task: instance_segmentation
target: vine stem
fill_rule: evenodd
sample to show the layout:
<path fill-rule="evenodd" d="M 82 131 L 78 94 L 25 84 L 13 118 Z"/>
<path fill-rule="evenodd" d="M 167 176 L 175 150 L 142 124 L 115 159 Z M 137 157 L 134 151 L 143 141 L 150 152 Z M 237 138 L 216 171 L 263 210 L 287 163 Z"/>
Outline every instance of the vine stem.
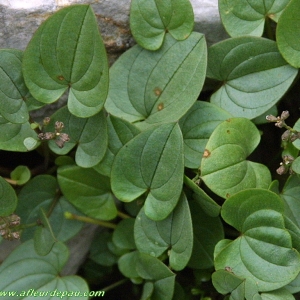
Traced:
<path fill-rule="evenodd" d="M 102 289 L 102 291 L 107 292 L 123 284 L 129 280 L 128 278 L 125 278 L 108 286 Z"/>
<path fill-rule="evenodd" d="M 115 229 L 117 226 L 116 224 L 109 222 L 98 220 L 88 217 L 84 216 L 80 216 L 69 212 L 65 212 L 65 214 L 64 214 L 66 219 L 75 220 L 81 221 L 87 223 L 95 224 L 103 227 Z"/>
<path fill-rule="evenodd" d="M 130 216 L 120 211 L 118 211 L 117 214 L 120 218 L 125 219 L 132 218 Z"/>

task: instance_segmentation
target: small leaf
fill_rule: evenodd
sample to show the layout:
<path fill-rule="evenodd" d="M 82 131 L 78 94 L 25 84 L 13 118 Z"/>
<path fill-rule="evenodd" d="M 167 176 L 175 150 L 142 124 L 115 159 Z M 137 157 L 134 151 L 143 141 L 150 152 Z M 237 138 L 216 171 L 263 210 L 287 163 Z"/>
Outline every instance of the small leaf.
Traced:
<path fill-rule="evenodd" d="M 110 83 L 109 94 L 105 106 L 106 110 L 113 115 L 131 122 L 140 122 L 135 124 L 140 128 L 145 128 L 151 125 L 177 121 L 184 115 L 197 99 L 202 88 L 205 77 L 207 57 L 206 50 L 206 43 L 203 35 L 195 32 L 193 32 L 185 41 L 176 41 L 168 34 L 162 48 L 155 52 L 146 50 L 137 45 L 126 51 L 110 69 Z"/>
<path fill-rule="evenodd" d="M 292 67 L 286 62 L 278 51 L 276 42 L 267 39 L 249 36 L 249 37 L 232 38 L 218 43 L 209 48 L 208 57 L 208 71 L 207 76 L 223 82 L 222 86 L 211 97 L 211 102 L 226 110 L 236 117 L 245 117 L 251 119 L 255 118 L 262 114 L 277 103 L 291 85 L 297 74 L 298 70 Z"/>
<path fill-rule="evenodd" d="M 241 232 L 240 236 L 234 241 L 219 242 L 220 246 L 216 245 L 215 270 L 224 269 L 228 266 L 233 270 L 234 274 L 245 279 L 249 278 L 255 282 L 259 292 L 271 291 L 283 287 L 294 279 L 298 274 L 300 270 L 300 256 L 298 252 L 292 248 L 292 239 L 285 227 L 283 215 L 284 208 L 283 203 L 279 196 L 269 190 L 259 189 L 247 189 L 235 194 L 226 200 L 222 208 L 221 215 L 226 222 Z"/>
<path fill-rule="evenodd" d="M 245 160 L 251 154 L 258 144 L 260 140 L 260 135 L 254 124 L 249 120 L 242 118 L 232 118 L 219 124 L 212 134 L 206 146 L 207 155 L 204 155 L 201 162 L 201 177 L 207 186 L 215 193 L 224 198 L 228 197 L 237 192 L 244 189 L 253 187 L 264 188 L 268 188 L 271 181 L 270 171 L 264 165 Z"/>
<path fill-rule="evenodd" d="M 30 170 L 26 166 L 22 166 L 20 165 L 13 170 L 10 175 L 12 180 L 15 180 L 18 185 L 22 185 L 26 183 L 26 182 L 30 180 L 31 174 Z"/>
<path fill-rule="evenodd" d="M 147 192 L 147 197 L 145 203 L 145 214 L 150 218 L 154 220 L 161 220 L 167 217 L 175 207 L 181 194 L 183 179 L 184 164 L 183 153 L 183 144 L 181 132 L 177 123 L 173 124 L 171 123 L 153 127 L 139 134 L 122 147 L 116 156 L 112 167 L 111 180 L 112 190 L 115 196 L 122 201 L 129 202 L 134 200 Z"/>
<path fill-rule="evenodd" d="M 219 0 L 219 11 L 221 16 L 222 22 L 226 30 L 230 36 L 234 37 L 246 35 L 258 36 L 262 36 L 264 29 L 266 18 L 269 18 L 273 20 L 277 20 L 279 15 L 286 7 L 290 0 L 277 0 L 267 1 L 245 0 Z"/>
<path fill-rule="evenodd" d="M 118 266 L 121 273 L 128 278 L 130 278 L 136 280 L 137 280 L 141 279 L 139 275 L 136 270 L 136 266 L 137 260 L 139 256 L 139 252 L 137 251 L 132 251 L 134 252 L 127 253 L 120 257 L 118 261 Z"/>
<path fill-rule="evenodd" d="M 193 233 L 190 212 L 186 197 L 182 193 L 181 198 L 173 212 L 164 220 L 156 222 L 146 217 L 143 209 L 141 209 L 136 219 L 134 229 L 135 242 L 138 250 L 143 253 L 146 253 L 153 256 L 158 257 L 168 249 L 169 263 L 172 268 L 177 271 L 182 270 L 187 264 L 191 256 L 193 244 Z"/>
<path fill-rule="evenodd" d="M 108 64 L 105 49 L 99 31 L 96 19 L 90 5 L 74 5 L 62 9 L 57 12 L 46 20 L 38 29 L 28 45 L 24 54 L 23 65 L 23 71 L 26 84 L 34 97 L 38 100 L 44 103 L 52 103 L 58 99 L 69 88 L 68 107 L 71 113 L 79 117 L 86 118 L 98 113 L 103 107 L 107 95 L 108 87 Z"/>
<path fill-rule="evenodd" d="M 221 109 L 217 106 L 208 102 L 201 101 L 197 101 L 187 113 L 180 119 L 179 124 L 181 128 L 184 140 L 185 166 L 189 168 L 195 169 L 199 168 L 202 156 L 208 139 L 218 124 L 232 116 L 229 113 Z"/>
<path fill-rule="evenodd" d="M 189 0 L 163 0 L 165 1 L 157 0 L 131 0 L 130 19 L 130 26 L 132 34 L 139 45 L 149 50 L 157 50 L 162 44 L 167 31 L 177 40 L 185 40 L 191 33 L 194 26 L 194 17 L 192 5 Z"/>
<path fill-rule="evenodd" d="M 298 0 L 291 0 L 281 15 L 278 21 L 278 24 L 276 32 L 276 37 L 278 45 L 279 51 L 289 64 L 296 68 L 300 68 L 300 58 L 299 35 L 299 30 L 298 30 L 300 23 L 299 18 L 300 8 L 300 4 Z"/>
<path fill-rule="evenodd" d="M 103 111 L 89 118 L 81 118 L 74 116 L 69 112 L 67 107 L 63 107 L 52 115 L 49 125 L 47 125 L 46 130 L 50 132 L 55 132 L 55 122 L 59 121 L 64 123 L 63 132 L 68 134 L 70 141 L 64 144 L 63 148 L 58 147 L 54 140 L 49 141 L 49 146 L 52 151 L 60 155 L 68 154 L 76 145 L 77 147 L 75 156 L 75 160 L 78 165 L 85 168 L 90 168 L 99 163 L 104 156 L 107 148 L 108 139 L 106 119 Z"/>
<path fill-rule="evenodd" d="M 66 165 L 58 168 L 58 182 L 63 193 L 70 203 L 71 203 L 79 210 L 88 216 L 98 219 L 109 220 L 115 218 L 117 214 L 117 210 L 114 202 L 114 198 L 110 190 L 110 182 L 108 177 L 101 175 L 93 169 L 80 167 L 75 165 Z"/>
<path fill-rule="evenodd" d="M 18 200 L 17 196 L 14 190 L 6 180 L 4 180 L 0 175 L 0 216 L 4 217 L 5 216 L 12 214 L 15 210 L 17 206 Z"/>
<path fill-rule="evenodd" d="M 34 296 L 41 299 L 45 297 L 48 299 L 55 299 L 46 291 L 65 291 L 64 299 L 75 299 L 87 300 L 88 296 L 83 296 L 78 298 L 68 292 L 69 291 L 77 292 L 83 295 L 86 293 L 88 295 L 89 290 L 87 283 L 81 278 L 75 275 L 62 277 L 60 273 L 64 265 L 66 264 L 69 254 L 68 248 L 63 243 L 56 243 L 50 253 L 44 256 L 41 256 L 35 253 L 34 249 L 33 240 L 29 240 L 16 248 L 0 266 L 0 288 L 2 292 L 7 291 L 18 291 L 19 297 L 18 299 L 24 299 L 28 297 L 27 293 L 30 287 L 36 294 Z"/>
<path fill-rule="evenodd" d="M 112 239 L 113 242 L 117 247 L 126 249 L 131 250 L 136 248 L 135 244 L 134 235 L 134 224 L 135 220 L 132 218 L 127 218 L 129 219 L 124 219 L 118 223 L 118 224 L 113 234 Z"/>

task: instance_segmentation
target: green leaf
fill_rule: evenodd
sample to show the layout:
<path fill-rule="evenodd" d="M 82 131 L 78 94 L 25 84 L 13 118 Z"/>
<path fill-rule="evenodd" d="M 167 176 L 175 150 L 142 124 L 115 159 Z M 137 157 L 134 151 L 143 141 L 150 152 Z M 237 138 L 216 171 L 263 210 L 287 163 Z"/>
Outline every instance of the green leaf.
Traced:
<path fill-rule="evenodd" d="M 278 15 L 284 10 L 290 0 L 277 0 L 267 1 L 245 0 L 219 0 L 219 10 L 221 17 L 222 22 L 226 30 L 230 36 L 234 37 L 246 35 L 258 36 L 262 36 L 264 29 L 265 21 L 268 22 L 270 21 L 265 19 L 269 18 L 276 21 L 278 19 Z"/>
<path fill-rule="evenodd" d="M 139 276 L 143 278 L 148 282 L 150 281 L 153 285 L 153 290 L 151 296 L 151 300 L 171 300 L 173 296 L 174 291 L 175 279 L 175 274 L 165 265 L 159 260 L 151 255 L 140 253 L 137 260 L 137 264 L 136 268 Z"/>
<path fill-rule="evenodd" d="M 48 211 L 56 198 L 56 191 L 58 187 L 57 183 L 54 177 L 47 175 L 39 175 L 30 180 L 21 190 L 18 196 L 19 197 L 19 201 L 16 212 L 20 217 L 22 221 L 22 224 L 31 224 L 40 219 L 40 210 L 42 209 Z M 75 220 L 66 220 L 63 212 L 68 211 L 75 214 L 79 213 L 64 197 L 60 197 L 53 210 L 49 219 L 49 222 L 54 234 L 59 241 L 67 241 L 79 232 L 82 229 L 83 223 Z M 33 238 L 36 227 L 31 227 L 24 230 L 21 237 L 23 241 Z"/>
<path fill-rule="evenodd" d="M 56 299 L 62 296 L 66 299 L 73 300 L 77 299 L 84 300 L 89 298 L 87 296 L 75 297 L 75 291 L 79 292 L 83 295 L 88 293 L 89 291 L 87 283 L 81 278 L 75 275 L 62 277 L 60 272 L 67 261 L 69 254 L 68 248 L 63 243 L 56 243 L 50 253 L 45 256 L 38 255 L 34 250 L 33 240 L 29 240 L 16 248 L 0 266 L 0 288 L 2 292 L 7 291 L 16 291 L 19 295 L 18 297 L 14 297 L 14 299 L 26 299 L 29 295 L 25 294 L 31 289 L 38 293 L 34 297 L 52 299 Z M 52 295 L 48 292 L 52 290 Z M 61 292 L 61 294 L 56 293 Z"/>
<path fill-rule="evenodd" d="M 134 235 L 134 227 L 135 219 L 131 218 L 127 218 L 129 219 L 124 219 L 118 223 L 118 224 L 113 234 L 112 239 L 113 242 L 117 247 L 131 250 L 136 248 L 135 244 Z"/>
<path fill-rule="evenodd" d="M 232 116 L 229 113 L 210 103 L 209 102 L 197 101 L 185 115 L 180 119 L 179 124 L 181 128 L 184 140 L 184 144 L 185 166 L 194 169 L 198 169 L 200 165 L 201 159 L 208 139 L 218 124 Z"/>
<path fill-rule="evenodd" d="M 14 190 L 6 180 L 4 180 L 0 175 L 0 216 L 4 217 L 9 215 L 13 213 L 14 212 L 16 208 L 18 203 L 18 199 L 16 194 Z"/>
<path fill-rule="evenodd" d="M 147 197 L 145 203 L 145 214 L 150 218 L 154 220 L 161 220 L 167 217 L 175 207 L 179 199 L 182 190 L 184 166 L 183 147 L 182 135 L 178 124 L 170 123 L 154 127 L 141 133 L 125 144 L 117 154 L 113 164 L 111 176 L 111 182 L 112 190 L 115 196 L 122 201 L 129 202 L 134 200 L 147 192 Z"/>
<path fill-rule="evenodd" d="M 137 251 L 132 251 L 134 252 L 127 253 L 120 257 L 118 261 L 118 266 L 120 271 L 125 277 L 130 278 L 133 280 L 135 280 L 140 281 L 141 279 L 139 275 L 136 270 L 136 266 L 139 255 L 139 252 Z"/>
<path fill-rule="evenodd" d="M 144 128 L 150 125 L 176 121 L 185 114 L 197 99 L 202 88 L 205 77 L 207 57 L 206 50 L 206 43 L 203 35 L 195 32 L 193 32 L 185 41 L 176 41 L 167 33 L 165 42 L 160 50 L 154 52 L 146 50 L 137 45 L 122 55 L 110 70 L 110 85 L 108 97 L 105 106 L 106 110 L 113 115 L 124 119 L 130 122 L 142 122 L 135 124 L 139 127 Z"/>
<path fill-rule="evenodd" d="M 143 47 L 149 50 L 156 50 L 160 48 L 163 42 L 163 41 L 167 31 L 177 40 L 185 40 L 191 33 L 194 26 L 194 17 L 192 5 L 189 0 L 134 0 L 131 1 L 130 16 L 130 26 L 132 34 L 138 44 Z"/>
<path fill-rule="evenodd" d="M 0 140 L 0 149 L 2 150 L 11 151 L 26 152 L 35 148 L 41 143 L 37 141 L 37 135 L 35 131 L 31 128 L 29 122 L 21 124 L 14 124 L 7 121 L 0 116 L 0 133 L 1 131 Z"/>
<path fill-rule="evenodd" d="M 223 84 L 211 97 L 211 102 L 226 110 L 236 117 L 245 117 L 251 119 L 257 117 L 265 112 L 275 104 L 285 93 L 292 83 L 297 74 L 298 70 L 290 66 L 282 57 L 277 48 L 276 42 L 267 39 L 255 37 L 239 37 L 225 40 L 210 47 L 208 53 L 208 71 L 207 76 L 223 82 Z"/>
<path fill-rule="evenodd" d="M 263 188 L 267 188 L 271 182 L 271 176 L 269 171 L 266 166 L 246 160 L 247 156 L 251 154 L 258 144 L 260 140 L 260 135 L 254 124 L 249 120 L 242 118 L 232 118 L 219 124 L 212 134 L 206 146 L 205 154 L 202 159 L 201 164 L 201 177 L 207 186 L 215 193 L 224 198 L 228 197 L 233 194 L 241 190 L 254 187 Z"/>
<path fill-rule="evenodd" d="M 191 256 L 193 244 L 193 235 L 192 222 L 189 208 L 186 197 L 183 193 L 174 211 L 165 219 L 157 222 L 150 219 L 145 215 L 143 207 L 140 211 L 136 219 L 134 229 L 135 242 L 138 250 L 143 253 L 146 253 L 153 256 L 158 257 L 166 251 L 168 250 L 169 263 L 172 268 L 177 271 L 182 270 L 187 264 Z"/>
<path fill-rule="evenodd" d="M 96 19 L 90 5 L 73 5 L 60 10 L 46 20 L 38 29 L 28 45 L 24 54 L 23 65 L 23 71 L 26 84 L 34 97 L 38 100 L 44 103 L 51 103 L 59 99 L 66 90 L 69 89 L 68 103 L 68 107 L 71 113 L 79 117 L 89 117 L 97 113 L 102 109 L 107 95 L 108 87 L 108 64 L 105 49 L 99 31 Z"/>
<path fill-rule="evenodd" d="M 241 232 L 240 236 L 235 241 L 220 241 L 216 248 L 215 266 L 216 270 L 223 269 L 230 267 L 235 275 L 247 279 L 255 280 L 259 292 L 270 291 L 281 288 L 293 280 L 298 274 L 300 270 L 300 256 L 298 252 L 292 248 L 292 239 L 285 227 L 283 215 L 284 209 L 283 203 L 279 196 L 269 190 L 259 189 L 247 189 L 235 194 L 226 200 L 222 207 L 221 214 L 225 222 L 232 226 Z"/>
<path fill-rule="evenodd" d="M 188 266 L 194 269 L 204 269 L 212 267 L 214 264 L 214 260 L 213 256 L 215 245 L 224 237 L 223 226 L 221 221 L 219 217 L 212 217 L 206 214 L 206 213 L 199 204 L 196 200 L 189 200 L 189 204 L 192 218 L 193 232 L 193 249 L 191 257 L 189 261 Z"/>
<path fill-rule="evenodd" d="M 194 192 L 193 197 L 198 203 L 201 207 L 205 213 L 212 217 L 215 217 L 219 215 L 221 207 L 209 196 L 205 193 L 205 191 L 200 188 L 197 184 L 186 176 L 184 176 L 184 183 Z"/>
<path fill-rule="evenodd" d="M 300 5 L 299 1 L 295 0 L 291 0 L 286 8 L 281 15 L 278 21 L 278 24 L 276 32 L 276 37 L 278 45 L 279 51 L 289 64 L 296 68 L 300 68 L 300 56 L 299 35 L 299 31 L 298 29 L 300 25 L 299 17 L 300 9 Z"/>
<path fill-rule="evenodd" d="M 58 174 L 57 176 L 59 185 L 64 195 L 68 200 L 71 203 L 79 210 L 88 216 L 93 218 L 105 220 L 110 220 L 116 217 L 117 211 L 114 201 L 114 198 L 110 190 L 110 182 L 108 177 L 101 175 L 93 169 L 87 168 L 83 168 L 73 165 L 66 165 L 58 168 Z"/>
<path fill-rule="evenodd" d="M 267 293 L 261 293 L 261 299 L 264 300 L 283 300 L 281 299 L 288 300 L 294 300 L 296 299 L 287 289 L 283 288 L 273 291 L 271 291 Z"/>
<path fill-rule="evenodd" d="M 18 185 L 22 185 L 29 181 L 31 176 L 31 173 L 27 166 L 24 166 L 20 165 L 13 170 L 10 175 L 12 180 L 15 180 Z"/>
<path fill-rule="evenodd" d="M 115 117 L 109 114 L 107 118 L 108 138 L 108 146 L 104 157 L 99 164 L 94 167 L 99 173 L 104 175 L 110 177 L 113 161 L 115 156 L 120 149 L 135 136 L 140 132 L 134 125 L 122 119 Z"/>
<path fill-rule="evenodd" d="M 63 107 L 53 114 L 50 122 L 45 131 L 55 132 L 55 122 L 59 121 L 64 123 L 63 132 L 69 134 L 70 141 L 64 144 L 64 148 L 59 148 L 56 144 L 54 140 L 49 141 L 49 146 L 52 151 L 60 155 L 68 154 L 76 145 L 77 147 L 75 156 L 75 160 L 78 165 L 85 168 L 89 168 L 94 166 L 99 163 L 104 156 L 107 148 L 108 139 L 106 118 L 103 111 L 89 118 L 80 118 L 73 115 L 69 112 L 67 107 Z"/>
<path fill-rule="evenodd" d="M 300 174 L 300 157 L 298 157 L 292 162 L 292 166 L 291 167 L 294 172 L 298 174 Z"/>
<path fill-rule="evenodd" d="M 36 229 L 34 236 L 34 248 L 37 253 L 38 254 L 42 256 L 47 255 L 51 250 L 55 242 L 50 231 L 49 232 L 48 228 L 42 227 L 40 227 Z"/>
<path fill-rule="evenodd" d="M 25 102 L 26 98 L 30 96 L 22 75 L 22 58 L 23 54 L 22 51 L 13 49 L 1 49 L 0 52 L 0 115 L 8 122 L 18 124 L 22 124 L 28 122 L 29 118 L 28 110 Z"/>

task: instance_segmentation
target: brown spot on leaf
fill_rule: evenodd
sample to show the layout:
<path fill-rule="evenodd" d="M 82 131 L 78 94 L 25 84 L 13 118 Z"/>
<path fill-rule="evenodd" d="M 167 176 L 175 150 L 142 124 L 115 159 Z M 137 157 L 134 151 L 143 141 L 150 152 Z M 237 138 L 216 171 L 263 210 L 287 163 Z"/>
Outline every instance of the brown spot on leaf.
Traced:
<path fill-rule="evenodd" d="M 164 104 L 163 103 L 159 103 L 157 107 L 157 110 L 160 111 L 164 108 Z"/>
<path fill-rule="evenodd" d="M 66 79 L 61 75 L 59 75 L 58 78 L 60 81 L 64 81 Z"/>
<path fill-rule="evenodd" d="M 205 149 L 203 155 L 204 158 L 208 158 L 211 154 L 209 150 Z"/>
<path fill-rule="evenodd" d="M 228 192 L 226 195 L 226 198 L 229 198 L 230 196 L 230 194 Z"/>
<path fill-rule="evenodd" d="M 162 92 L 163 91 L 159 88 L 157 86 L 154 90 L 154 92 L 156 96 L 160 96 Z"/>
<path fill-rule="evenodd" d="M 227 122 L 231 122 L 231 119 L 230 118 L 225 121 Z"/>
<path fill-rule="evenodd" d="M 230 134 L 230 130 L 225 131 L 229 134 Z"/>

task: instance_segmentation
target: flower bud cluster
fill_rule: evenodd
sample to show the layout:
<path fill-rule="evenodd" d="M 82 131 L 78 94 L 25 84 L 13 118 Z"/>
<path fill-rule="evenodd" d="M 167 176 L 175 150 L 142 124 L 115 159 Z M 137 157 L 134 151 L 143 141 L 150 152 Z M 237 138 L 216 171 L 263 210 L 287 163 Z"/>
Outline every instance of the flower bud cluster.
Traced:
<path fill-rule="evenodd" d="M 289 171 L 290 174 L 294 173 L 290 167 L 293 161 L 294 161 L 294 157 L 293 157 L 290 155 L 285 155 L 283 156 L 283 160 L 280 164 L 280 167 L 275 171 L 280 175 L 286 174 Z"/>
<path fill-rule="evenodd" d="M 20 225 L 20 218 L 19 216 L 15 214 L 11 214 L 10 216 L 2 217 L 0 217 L 0 234 L 4 239 L 11 240 L 19 239 L 20 237 L 20 233 L 18 230 L 14 230 L 16 226 Z"/>
<path fill-rule="evenodd" d="M 268 115 L 266 116 L 266 120 L 270 122 L 275 122 L 275 126 L 279 127 L 280 128 L 286 127 L 286 125 L 285 121 L 289 116 L 289 111 L 283 111 L 281 114 L 281 116 L 276 117 L 272 115 Z"/>

